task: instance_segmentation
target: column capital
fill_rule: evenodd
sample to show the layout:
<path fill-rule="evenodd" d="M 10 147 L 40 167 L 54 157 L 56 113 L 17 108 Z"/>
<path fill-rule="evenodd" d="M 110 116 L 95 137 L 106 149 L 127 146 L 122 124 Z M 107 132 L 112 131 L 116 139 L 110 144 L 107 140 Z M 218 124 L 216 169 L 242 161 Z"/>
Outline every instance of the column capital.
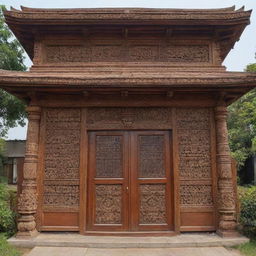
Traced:
<path fill-rule="evenodd" d="M 41 116 L 41 107 L 37 106 L 28 106 L 26 107 L 26 111 L 28 114 L 28 118 L 29 120 L 33 120 L 34 119 L 39 120 Z"/>
<path fill-rule="evenodd" d="M 222 119 L 226 120 L 228 116 L 228 111 L 226 106 L 220 105 L 218 106 L 216 106 L 215 109 L 215 119 L 218 120 L 222 120 L 220 119 L 224 120 Z"/>

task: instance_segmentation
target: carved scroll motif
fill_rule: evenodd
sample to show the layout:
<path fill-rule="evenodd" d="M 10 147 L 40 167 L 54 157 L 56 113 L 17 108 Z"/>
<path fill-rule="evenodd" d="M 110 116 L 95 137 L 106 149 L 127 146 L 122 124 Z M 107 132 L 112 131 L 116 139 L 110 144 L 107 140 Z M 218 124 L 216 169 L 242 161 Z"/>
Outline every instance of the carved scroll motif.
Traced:
<path fill-rule="evenodd" d="M 165 185 L 163 184 L 142 184 L 144 185 L 140 185 L 140 223 L 143 224 L 160 224 L 167 223 L 166 208 L 165 189 Z"/>
<path fill-rule="evenodd" d="M 161 42 L 150 45 L 141 43 L 135 45 L 122 41 L 117 45 L 108 41 L 104 44 L 100 45 L 91 43 L 85 46 L 83 45 L 49 45 L 45 47 L 46 55 L 45 63 L 84 62 L 154 62 L 191 62 L 206 63 L 210 61 L 209 50 L 209 46 L 206 44 L 191 45 L 177 44 L 164 44 Z"/>
<path fill-rule="evenodd" d="M 79 202 L 79 163 L 80 141 L 80 110 L 76 109 L 46 109 L 46 127 L 45 150 L 45 169 L 44 192 L 44 206 L 63 207 L 78 206 Z"/>
<path fill-rule="evenodd" d="M 180 190 L 181 204 L 183 205 L 187 205 L 191 206 L 193 205 L 197 206 L 202 205 L 207 206 L 207 205 L 211 206 L 213 202 L 212 197 L 212 189 L 211 185 L 200 185 L 197 184 L 193 185 L 181 185 Z"/>
<path fill-rule="evenodd" d="M 172 126 L 172 115 L 171 108 L 89 108 L 87 116 L 87 129 L 126 129 L 128 128 L 133 129 L 170 129 Z"/>
<path fill-rule="evenodd" d="M 96 215 L 96 223 L 99 224 L 121 224 L 122 220 L 122 216 L 121 212 L 122 206 L 122 185 L 118 185 L 114 184 L 116 185 L 96 185 L 96 211 L 95 209 Z"/>

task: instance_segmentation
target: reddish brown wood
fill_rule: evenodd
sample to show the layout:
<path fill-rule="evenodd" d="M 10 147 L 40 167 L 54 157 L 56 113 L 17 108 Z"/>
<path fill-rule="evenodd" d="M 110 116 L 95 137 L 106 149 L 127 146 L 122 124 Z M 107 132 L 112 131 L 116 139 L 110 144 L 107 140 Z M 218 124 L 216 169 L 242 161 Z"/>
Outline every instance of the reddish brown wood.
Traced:
<path fill-rule="evenodd" d="M 30 72 L 0 71 L 0 87 L 26 101 L 29 106 L 29 124 L 22 193 L 19 194 L 19 211 L 21 215 L 18 226 L 19 234 L 24 236 L 36 234 L 34 217 L 39 231 L 78 231 L 82 234 L 95 235 L 172 235 L 184 231 L 214 231 L 218 229 L 220 234 L 233 235 L 236 224 L 235 174 L 232 170 L 226 130 L 226 107 L 256 85 L 256 74 L 239 72 L 227 72 L 222 64 L 224 58 L 239 38 L 242 31 L 249 22 L 250 12 L 231 8 L 207 10 L 147 9 L 62 9 L 46 10 L 23 7 L 19 10 L 5 11 L 6 21 L 33 60 L 33 65 Z"/>
<path fill-rule="evenodd" d="M 172 172 L 170 158 L 170 150 L 171 144 L 169 140 L 169 132 L 156 131 L 110 132 L 91 132 L 89 143 L 89 167 L 88 194 L 93 195 L 89 198 L 88 205 L 88 230 L 101 231 L 142 231 L 173 230 L 173 190 L 171 183 Z M 152 171 L 145 160 L 140 165 L 139 138 L 149 139 L 146 145 L 145 151 L 142 152 L 143 156 L 159 157 L 162 151 L 162 157 L 163 171 L 162 175 L 157 174 L 159 168 Z M 99 177 L 117 170 L 113 168 L 114 160 L 118 159 L 118 153 L 121 153 L 122 159 L 122 176 L 118 173 L 112 177 Z M 120 187 L 121 191 L 118 195 L 122 198 L 118 204 L 115 197 L 117 192 L 113 186 Z M 107 206 L 114 211 L 121 211 L 120 215 L 113 219 L 113 212 L 108 212 Z M 143 176 L 152 175 L 155 177 L 141 177 L 139 166 L 144 167 L 147 175 L 144 172 Z M 150 143 L 152 139 L 157 142 L 161 137 L 161 145 L 158 146 Z M 150 165 L 158 166 L 160 160 L 155 159 Z M 122 144 L 121 148 L 114 144 L 113 139 Z M 107 223 L 98 223 L 96 216 L 100 216 L 101 220 Z M 113 189 L 110 194 L 104 194 L 109 188 Z M 144 191 L 146 198 L 143 200 L 142 188 L 147 190 Z M 100 200 L 101 205 L 97 206 L 97 200 Z M 142 222 L 142 211 L 145 216 Z M 97 192 L 97 185 L 101 188 Z M 163 221 L 159 214 L 163 214 Z M 101 173 L 101 168 L 105 171 Z M 117 219 L 117 224 L 113 221 Z M 156 152 L 153 151 L 156 146 Z M 115 151 L 118 149 L 123 151 Z M 158 189 L 163 188 L 163 191 Z M 100 141 L 102 137 L 103 142 Z"/>

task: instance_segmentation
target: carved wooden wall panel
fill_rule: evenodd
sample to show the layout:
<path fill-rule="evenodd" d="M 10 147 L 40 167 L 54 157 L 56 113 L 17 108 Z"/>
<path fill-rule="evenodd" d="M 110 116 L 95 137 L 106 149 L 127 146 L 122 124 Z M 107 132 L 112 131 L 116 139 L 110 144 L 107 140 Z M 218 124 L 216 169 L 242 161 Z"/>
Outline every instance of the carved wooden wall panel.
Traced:
<path fill-rule="evenodd" d="M 86 42 L 85 44 L 81 43 L 62 45 L 51 45 L 46 42 L 45 49 L 46 54 L 44 62 L 47 63 L 67 63 L 78 62 L 76 63 L 87 62 L 173 62 L 182 63 L 186 62 L 191 63 L 191 62 L 200 63 L 210 63 L 210 48 L 208 43 L 199 43 L 197 44 L 189 42 L 176 42 L 168 43 L 164 40 L 138 40 L 134 41 L 124 40 L 111 41 L 102 39 L 100 43 L 97 41 L 91 40 Z"/>
<path fill-rule="evenodd" d="M 43 209 L 52 208 L 78 207 L 79 203 L 79 163 L 80 141 L 80 122 L 81 118 L 79 109 L 46 109 L 46 121 L 45 150 L 45 165 L 44 176 L 43 199 Z"/>
<path fill-rule="evenodd" d="M 158 107 L 150 108 L 115 108 L 88 108 L 87 115 L 87 128 L 90 129 L 170 129 L 172 126 L 172 113 L 171 108 L 156 108 Z"/>
<path fill-rule="evenodd" d="M 140 187 L 140 224 L 160 224 L 167 223 L 166 208 L 165 188 L 166 184 L 141 184 Z"/>
<path fill-rule="evenodd" d="M 212 179 L 211 168 L 211 152 L 210 119 L 210 113 L 209 109 L 190 108 L 181 108 L 177 110 L 177 126 L 179 149 L 179 168 L 181 183 L 180 191 L 181 197 L 181 206 L 210 206 L 213 204 L 212 197 L 212 188 L 211 183 Z"/>
<path fill-rule="evenodd" d="M 208 206 L 213 204 L 212 195 L 211 189 L 212 191 L 212 186 L 210 185 L 198 185 L 200 184 L 184 185 L 185 184 L 181 185 L 180 190 L 181 203 L 184 207 L 184 205 L 197 206 Z"/>
<path fill-rule="evenodd" d="M 123 152 L 122 147 L 123 143 L 122 140 L 122 136 L 106 136 L 100 135 L 102 136 L 96 136 L 96 177 L 118 178 L 123 177 Z"/>
<path fill-rule="evenodd" d="M 95 223 L 98 224 L 121 224 L 122 220 L 122 215 L 121 211 L 122 205 L 122 185 L 113 184 L 115 185 L 113 185 L 106 184 L 102 185 L 96 185 L 95 189 L 96 197 L 96 205 L 95 209 L 96 217 Z"/>

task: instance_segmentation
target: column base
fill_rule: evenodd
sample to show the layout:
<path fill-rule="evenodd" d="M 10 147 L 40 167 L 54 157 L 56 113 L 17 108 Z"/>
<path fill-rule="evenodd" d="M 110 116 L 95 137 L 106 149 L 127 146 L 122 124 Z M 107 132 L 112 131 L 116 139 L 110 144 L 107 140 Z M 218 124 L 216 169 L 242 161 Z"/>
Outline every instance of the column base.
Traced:
<path fill-rule="evenodd" d="M 221 237 L 225 238 L 240 237 L 242 236 L 238 231 L 234 230 L 229 231 L 217 230 L 216 233 L 218 235 Z"/>
<path fill-rule="evenodd" d="M 39 233 L 36 229 L 32 231 L 18 231 L 15 237 L 20 238 L 31 238 L 36 237 Z"/>

